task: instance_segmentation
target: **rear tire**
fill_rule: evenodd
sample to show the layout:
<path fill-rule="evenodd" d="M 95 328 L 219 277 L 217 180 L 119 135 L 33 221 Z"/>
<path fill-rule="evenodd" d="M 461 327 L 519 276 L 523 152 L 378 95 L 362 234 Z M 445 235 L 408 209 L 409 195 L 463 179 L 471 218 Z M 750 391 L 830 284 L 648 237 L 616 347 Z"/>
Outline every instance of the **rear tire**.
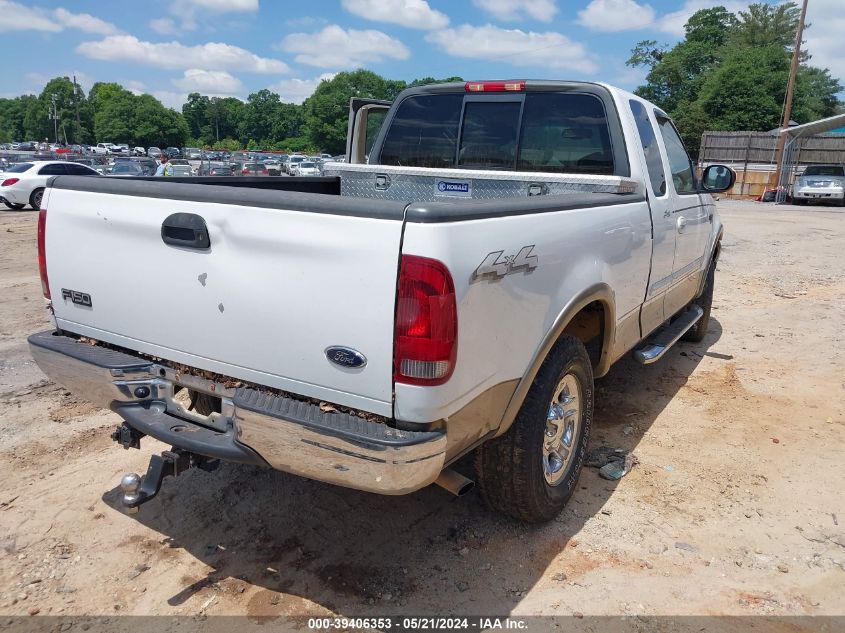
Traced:
<path fill-rule="evenodd" d="M 31 207 L 36 210 L 40 210 L 41 204 L 43 198 L 44 188 L 36 188 L 31 194 L 29 200 Z"/>
<path fill-rule="evenodd" d="M 23 204 L 13 203 L 7 202 L 9 201 L 4 201 L 5 204 L 9 209 L 14 210 L 19 210 L 23 209 L 25 205 Z"/>
<path fill-rule="evenodd" d="M 704 289 L 701 295 L 690 304 L 696 305 L 703 309 L 703 314 L 696 324 L 683 335 L 682 340 L 692 342 L 701 342 L 704 338 L 708 330 L 713 298 L 716 262 L 714 259 L 710 264 L 708 271 Z"/>
<path fill-rule="evenodd" d="M 565 335 L 555 345 L 541 367 L 515 420 L 506 433 L 483 444 L 477 451 L 475 467 L 481 495 L 492 509 L 528 523 L 546 522 L 558 515 L 574 492 L 583 464 L 588 443 L 593 414 L 594 398 L 592 366 L 587 352 L 580 340 Z"/>

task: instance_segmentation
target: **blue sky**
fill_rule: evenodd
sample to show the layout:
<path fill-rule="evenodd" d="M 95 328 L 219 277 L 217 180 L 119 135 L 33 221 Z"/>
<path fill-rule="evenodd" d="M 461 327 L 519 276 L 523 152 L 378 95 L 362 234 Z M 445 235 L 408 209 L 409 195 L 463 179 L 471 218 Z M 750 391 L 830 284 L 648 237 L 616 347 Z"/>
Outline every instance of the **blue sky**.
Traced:
<path fill-rule="evenodd" d="M 746 7 L 748 2 L 699 0 L 317 0 L 304 3 L 275 0 L 146 0 L 141 2 L 117 0 L 0 0 L 0 53 L 5 61 L 1 97 L 40 91 L 48 78 L 75 73 L 86 90 L 96 81 L 116 81 L 133 90 L 153 94 L 172 107 L 179 107 L 189 91 L 246 98 L 249 93 L 268 86 L 288 101 L 301 102 L 321 79 L 343 70 L 365 67 L 389 78 L 410 80 L 418 77 L 459 75 L 468 78 L 560 78 L 601 80 L 631 89 L 643 81 L 643 72 L 624 66 L 632 45 L 645 38 L 673 44 L 682 37 L 684 21 L 697 9 L 721 4 L 734 11 Z M 840 0 L 810 0 L 806 45 L 816 65 L 826 66 L 845 84 L 845 17 Z"/>

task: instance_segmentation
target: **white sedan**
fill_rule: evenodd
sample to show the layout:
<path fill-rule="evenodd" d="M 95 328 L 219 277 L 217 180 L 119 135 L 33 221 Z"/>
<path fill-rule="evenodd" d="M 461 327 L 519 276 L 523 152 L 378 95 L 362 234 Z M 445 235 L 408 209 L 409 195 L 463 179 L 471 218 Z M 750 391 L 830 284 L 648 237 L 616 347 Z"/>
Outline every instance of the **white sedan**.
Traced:
<path fill-rule="evenodd" d="M 298 176 L 320 176 L 319 169 L 315 162 L 307 161 L 302 161 L 294 164 L 293 171 L 293 175 Z"/>
<path fill-rule="evenodd" d="M 0 199 L 9 209 L 20 210 L 28 203 L 33 209 L 40 209 L 42 196 L 50 176 L 67 175 L 100 176 L 98 172 L 83 164 L 63 161 L 32 161 L 14 164 L 3 172 L 0 182 Z"/>

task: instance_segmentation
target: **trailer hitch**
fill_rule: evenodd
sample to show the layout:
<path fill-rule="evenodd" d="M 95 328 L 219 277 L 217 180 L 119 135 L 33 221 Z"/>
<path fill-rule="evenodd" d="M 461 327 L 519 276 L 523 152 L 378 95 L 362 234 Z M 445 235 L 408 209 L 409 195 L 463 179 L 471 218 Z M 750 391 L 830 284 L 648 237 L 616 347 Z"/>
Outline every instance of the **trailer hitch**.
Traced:
<path fill-rule="evenodd" d="M 177 476 L 191 468 L 196 467 L 210 472 L 216 469 L 220 464 L 220 460 L 192 453 L 174 447 L 168 451 L 164 451 L 159 455 L 152 455 L 146 474 L 143 478 L 134 472 L 123 475 L 120 486 L 123 492 L 122 503 L 127 512 L 131 514 L 137 513 L 140 505 L 154 498 L 159 492 L 164 478 L 170 476 Z"/>

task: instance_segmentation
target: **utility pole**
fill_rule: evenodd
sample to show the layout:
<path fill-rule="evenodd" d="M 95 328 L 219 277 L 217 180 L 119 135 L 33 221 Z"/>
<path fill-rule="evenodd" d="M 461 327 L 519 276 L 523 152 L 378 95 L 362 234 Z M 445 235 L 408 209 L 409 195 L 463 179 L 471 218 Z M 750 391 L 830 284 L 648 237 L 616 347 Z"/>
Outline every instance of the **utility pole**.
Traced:
<path fill-rule="evenodd" d="M 778 187 L 780 183 L 780 176 L 783 165 L 784 150 L 786 135 L 782 133 L 784 129 L 788 128 L 791 118 L 791 114 L 795 83 L 800 60 L 800 51 L 805 23 L 808 0 L 803 0 L 792 59 L 787 87 L 783 118 L 781 125 L 781 132 L 778 136 L 775 163 L 774 186 Z"/>
<path fill-rule="evenodd" d="M 52 116 L 54 124 L 54 131 L 55 143 L 58 144 L 58 124 L 57 101 L 57 96 L 55 93 L 51 95 L 52 112 Z"/>
<path fill-rule="evenodd" d="M 74 139 L 76 143 L 80 142 L 79 136 L 81 132 L 81 127 L 79 105 L 79 97 L 78 93 L 79 87 L 76 80 L 75 74 L 73 75 L 74 93 L 74 98 L 76 121 L 77 126 L 76 128 L 76 132 L 74 135 Z"/>

